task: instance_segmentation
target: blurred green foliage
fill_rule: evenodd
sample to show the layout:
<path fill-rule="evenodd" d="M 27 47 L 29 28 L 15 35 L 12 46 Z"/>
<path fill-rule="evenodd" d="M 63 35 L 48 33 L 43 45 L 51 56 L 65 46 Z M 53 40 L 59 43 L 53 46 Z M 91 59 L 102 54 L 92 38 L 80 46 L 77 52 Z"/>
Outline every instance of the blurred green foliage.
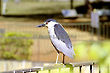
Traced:
<path fill-rule="evenodd" d="M 31 54 L 31 49 L 30 48 L 33 43 L 32 39 L 30 39 L 28 38 L 32 36 L 28 34 L 17 33 L 9 32 L 11 33 L 6 33 L 1 36 L 4 36 L 0 38 L 0 58 L 3 59 L 12 59 L 21 60 L 25 59 L 28 60 L 30 58 Z"/>
<path fill-rule="evenodd" d="M 83 42 L 85 41 L 77 43 L 75 45 L 75 51 L 76 55 L 75 59 L 78 60 L 93 60 L 97 61 L 101 64 L 110 64 L 110 41 L 104 41 L 90 42 L 85 42 L 87 41 Z"/>

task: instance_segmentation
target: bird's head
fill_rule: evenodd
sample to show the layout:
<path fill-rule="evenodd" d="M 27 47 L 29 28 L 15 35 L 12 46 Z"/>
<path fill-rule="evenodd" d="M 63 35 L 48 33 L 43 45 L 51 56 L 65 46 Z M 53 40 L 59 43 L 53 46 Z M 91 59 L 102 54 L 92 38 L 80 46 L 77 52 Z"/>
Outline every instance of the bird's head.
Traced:
<path fill-rule="evenodd" d="M 56 22 L 56 20 L 52 19 L 48 19 L 42 24 L 36 26 L 38 27 L 42 27 L 47 26 L 47 28 L 49 23 Z"/>

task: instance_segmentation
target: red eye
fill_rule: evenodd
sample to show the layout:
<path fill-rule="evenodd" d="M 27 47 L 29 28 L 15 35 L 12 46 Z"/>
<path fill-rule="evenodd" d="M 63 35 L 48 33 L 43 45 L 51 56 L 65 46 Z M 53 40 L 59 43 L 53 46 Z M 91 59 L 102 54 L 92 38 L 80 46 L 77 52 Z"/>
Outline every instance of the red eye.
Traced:
<path fill-rule="evenodd" d="M 48 22 L 45 23 L 48 24 Z"/>

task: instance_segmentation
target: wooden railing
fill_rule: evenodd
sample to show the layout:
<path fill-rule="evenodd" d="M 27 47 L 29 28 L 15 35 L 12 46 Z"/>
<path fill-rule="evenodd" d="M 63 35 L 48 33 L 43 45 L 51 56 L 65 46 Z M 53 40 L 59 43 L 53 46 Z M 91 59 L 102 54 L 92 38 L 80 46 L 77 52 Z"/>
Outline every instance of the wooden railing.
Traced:
<path fill-rule="evenodd" d="M 104 73 L 102 72 L 101 72 L 101 68 L 98 64 L 97 62 L 79 62 L 81 63 L 77 63 L 65 64 L 66 65 L 60 64 L 50 64 L 46 66 L 42 67 L 35 67 L 27 69 L 16 70 L 4 72 L 1 73 L 22 73 L 33 72 L 38 73 L 44 71 L 44 73 Z M 107 68 L 106 71 L 106 73 L 109 73 L 109 66 L 105 67 Z"/>

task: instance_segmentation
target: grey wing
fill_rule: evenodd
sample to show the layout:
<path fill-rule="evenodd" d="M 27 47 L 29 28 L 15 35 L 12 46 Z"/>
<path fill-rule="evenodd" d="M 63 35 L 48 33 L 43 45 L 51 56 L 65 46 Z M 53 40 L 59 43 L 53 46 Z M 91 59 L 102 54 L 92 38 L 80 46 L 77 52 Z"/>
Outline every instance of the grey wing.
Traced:
<path fill-rule="evenodd" d="M 54 31 L 56 35 L 56 36 L 58 39 L 59 40 L 60 40 L 65 43 L 68 48 L 71 49 L 72 47 L 72 45 L 69 37 L 67 33 L 64 29 L 60 24 L 55 24 L 54 27 Z"/>

